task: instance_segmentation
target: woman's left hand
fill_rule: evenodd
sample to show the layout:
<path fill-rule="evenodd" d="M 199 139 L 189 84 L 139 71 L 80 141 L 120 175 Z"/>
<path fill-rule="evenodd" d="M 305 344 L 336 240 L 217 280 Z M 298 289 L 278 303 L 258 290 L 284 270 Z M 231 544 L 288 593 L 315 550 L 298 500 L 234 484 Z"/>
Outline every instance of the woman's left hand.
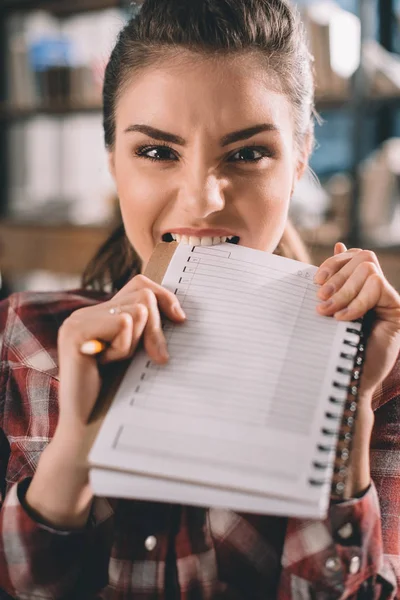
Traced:
<path fill-rule="evenodd" d="M 366 344 L 366 355 L 360 385 L 360 396 L 367 398 L 371 401 L 373 392 L 392 370 L 400 351 L 400 296 L 385 278 L 376 255 L 372 251 L 355 248 L 347 250 L 345 244 L 337 243 L 334 249 L 334 255 L 323 262 L 316 273 L 314 282 L 321 285 L 317 295 L 322 302 L 317 309 L 320 315 L 333 316 L 339 320 L 353 320 L 363 317 L 370 309 L 375 313 L 371 331 Z"/>

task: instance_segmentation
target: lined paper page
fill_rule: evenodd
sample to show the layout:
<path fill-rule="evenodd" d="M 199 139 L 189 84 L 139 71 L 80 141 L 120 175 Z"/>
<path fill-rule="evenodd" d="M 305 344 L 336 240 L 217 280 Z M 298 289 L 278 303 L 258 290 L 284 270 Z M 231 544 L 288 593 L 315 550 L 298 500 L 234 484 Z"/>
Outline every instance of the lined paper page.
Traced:
<path fill-rule="evenodd" d="M 162 284 L 175 293 L 187 314 L 187 320 L 182 326 L 166 322 L 164 328 L 171 358 L 167 365 L 157 366 L 143 352 L 137 355 L 127 373 L 103 425 L 90 457 L 95 465 L 263 494 L 272 494 L 317 502 L 322 489 L 309 486 L 308 479 L 316 476 L 312 464 L 316 457 L 317 444 L 324 441 L 320 430 L 326 423 L 329 396 L 339 394 L 332 386 L 334 380 L 347 384 L 350 377 L 336 372 L 343 345 L 343 340 L 358 336 L 346 332 L 347 323 L 318 315 L 315 310 L 317 285 L 313 285 L 314 267 L 263 252 L 229 244 L 211 247 L 178 246 Z"/>

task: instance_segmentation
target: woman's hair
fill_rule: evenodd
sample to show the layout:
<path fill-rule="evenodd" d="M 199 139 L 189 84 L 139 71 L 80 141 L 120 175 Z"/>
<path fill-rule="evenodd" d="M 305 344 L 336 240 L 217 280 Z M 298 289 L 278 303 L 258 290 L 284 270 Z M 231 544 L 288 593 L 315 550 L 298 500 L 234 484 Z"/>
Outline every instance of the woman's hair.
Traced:
<path fill-rule="evenodd" d="M 294 121 L 296 143 L 300 149 L 313 137 L 314 91 L 312 60 L 307 47 L 305 33 L 297 12 L 286 0 L 144 0 L 140 12 L 127 23 L 120 33 L 106 69 L 103 90 L 103 123 L 106 148 L 111 151 L 115 142 L 115 115 L 117 102 L 126 87 L 141 70 L 158 65 L 165 60 L 167 53 L 171 59 L 183 49 L 202 56 L 239 56 L 245 53 L 253 53 L 255 59 L 261 60 L 275 89 L 287 96 L 291 103 Z M 133 275 L 141 271 L 140 260 L 129 242 L 121 225 L 100 249 L 85 271 L 82 285 L 103 289 L 106 284 L 114 290 L 120 289 Z M 294 229 L 285 232 L 286 242 L 281 246 L 284 254 L 301 260 L 306 256 L 304 247 Z"/>

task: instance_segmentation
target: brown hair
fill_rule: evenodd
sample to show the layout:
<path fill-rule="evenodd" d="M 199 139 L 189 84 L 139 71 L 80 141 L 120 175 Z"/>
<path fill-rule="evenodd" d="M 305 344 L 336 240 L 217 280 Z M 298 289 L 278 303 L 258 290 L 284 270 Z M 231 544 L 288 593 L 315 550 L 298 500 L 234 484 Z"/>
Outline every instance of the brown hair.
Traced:
<path fill-rule="evenodd" d="M 195 53 L 228 56 L 249 52 L 257 53 L 264 61 L 267 71 L 281 91 L 290 99 L 293 109 L 296 140 L 300 149 L 313 134 L 314 90 L 312 60 L 307 48 L 305 33 L 296 10 L 283 0 L 144 0 L 140 12 L 126 24 L 120 33 L 106 69 L 103 91 L 103 122 L 106 148 L 112 149 L 115 141 L 115 111 L 118 100 L 125 87 L 139 71 L 165 59 L 166 48 L 173 53 L 185 49 Z M 131 277 L 141 271 L 140 259 L 130 244 L 121 225 L 100 249 L 85 271 L 83 277 L 83 285 L 102 289 L 107 284 L 114 290 L 120 289 Z M 281 252 L 303 261 L 307 255 L 303 244 L 293 228 L 289 224 L 280 248 Z"/>

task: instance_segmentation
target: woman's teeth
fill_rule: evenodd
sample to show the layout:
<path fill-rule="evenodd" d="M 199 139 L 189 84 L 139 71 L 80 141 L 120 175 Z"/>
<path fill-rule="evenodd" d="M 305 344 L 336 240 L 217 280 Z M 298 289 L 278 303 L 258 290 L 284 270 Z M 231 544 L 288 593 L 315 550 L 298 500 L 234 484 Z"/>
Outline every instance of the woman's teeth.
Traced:
<path fill-rule="evenodd" d="M 187 244 L 193 246 L 208 246 L 215 245 L 227 242 L 235 236 L 227 237 L 229 236 L 205 237 L 200 237 L 183 235 L 171 233 L 173 240 L 183 244 Z"/>

